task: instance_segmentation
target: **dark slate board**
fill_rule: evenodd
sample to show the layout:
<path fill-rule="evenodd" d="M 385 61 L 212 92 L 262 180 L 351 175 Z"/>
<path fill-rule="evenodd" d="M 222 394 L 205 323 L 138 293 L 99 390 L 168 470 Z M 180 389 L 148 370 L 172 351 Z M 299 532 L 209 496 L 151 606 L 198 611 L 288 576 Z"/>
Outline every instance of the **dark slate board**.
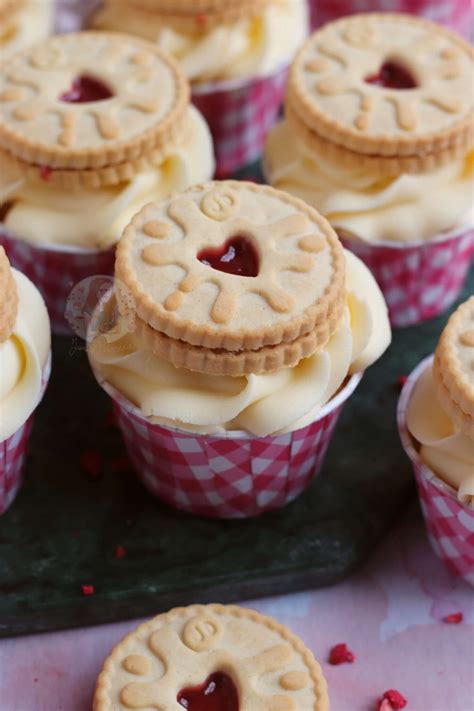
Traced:
<path fill-rule="evenodd" d="M 54 339 L 54 370 L 49 390 L 38 412 L 33 434 L 26 482 L 14 506 L 0 521 L 0 637 L 102 623 L 154 614 L 175 605 L 212 601 L 228 602 L 336 583 L 362 564 L 406 508 L 406 498 L 415 494 L 410 465 L 400 445 L 396 425 L 397 380 L 432 351 L 448 315 L 422 325 L 395 332 L 393 347 L 370 371 L 345 409 L 328 454 L 323 472 L 303 496 L 283 510 L 254 520 L 230 522 L 209 521 L 176 512 L 153 500 L 130 471 L 113 472 L 111 462 L 125 455 L 118 431 L 102 426 L 109 407 L 107 398 L 91 378 L 84 352 L 69 338 Z M 100 448 L 106 461 L 104 476 L 93 480 L 82 471 L 78 460 L 83 450 Z M 96 592 L 91 598 L 82 596 L 81 584 L 94 584 Z M 474 291 L 474 270 L 464 291 L 464 299 Z M 116 545 L 125 546 L 127 553 L 123 559 L 114 559 Z"/>

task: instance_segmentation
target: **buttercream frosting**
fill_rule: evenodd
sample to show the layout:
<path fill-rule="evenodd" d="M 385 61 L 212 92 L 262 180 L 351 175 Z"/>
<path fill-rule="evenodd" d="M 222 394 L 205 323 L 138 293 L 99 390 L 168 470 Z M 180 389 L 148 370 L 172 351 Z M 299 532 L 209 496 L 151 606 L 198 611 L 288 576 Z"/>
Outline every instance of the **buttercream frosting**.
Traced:
<path fill-rule="evenodd" d="M 125 31 L 158 43 L 160 47 L 174 55 L 180 62 L 190 81 L 222 80 L 270 73 L 290 60 L 307 35 L 308 29 L 308 10 L 305 0 L 274 0 L 263 8 L 261 13 L 250 18 L 221 24 L 206 31 L 197 27 L 197 32 L 181 31 L 176 23 L 166 24 L 162 16 L 137 9 L 118 8 L 112 4 L 100 12 L 94 24 L 106 30 Z"/>
<path fill-rule="evenodd" d="M 423 461 L 434 473 L 458 492 L 458 498 L 463 502 L 474 502 L 474 442 L 464 433 L 457 429 L 438 401 L 432 375 L 432 369 L 430 365 L 422 374 L 415 386 L 407 411 L 407 428 L 419 445 L 419 453 Z"/>
<path fill-rule="evenodd" d="M 316 208 L 330 221 L 332 225 L 368 242 L 380 240 L 402 242 L 427 240 L 443 233 L 474 224 L 474 149 L 463 158 L 432 171 L 420 174 L 403 174 L 382 178 L 366 169 L 342 167 L 312 152 L 294 133 L 287 122 L 283 121 L 276 125 L 269 134 L 265 152 L 265 169 L 269 183 L 300 198 Z"/>
<path fill-rule="evenodd" d="M 14 16 L 11 23 L 7 23 L 4 28 L 0 28 L 0 54 L 3 62 L 8 57 L 20 50 L 39 42 L 52 34 L 54 25 L 54 5 L 52 0 L 29 0 L 26 6 Z"/>
<path fill-rule="evenodd" d="M 13 203 L 3 222 L 8 230 L 33 244 L 54 244 L 73 245 L 86 248 L 106 249 L 116 243 L 133 216 L 148 202 L 160 200 L 172 192 L 182 190 L 194 183 L 209 179 L 214 171 L 212 140 L 207 124 L 195 107 L 189 106 L 189 128 L 180 143 L 167 157 L 162 164 L 137 175 L 130 181 L 116 186 L 71 191 L 50 186 L 47 182 L 31 181 L 14 174 L 2 178 L 4 198 Z"/>
<path fill-rule="evenodd" d="M 363 370 L 380 357 L 390 343 L 391 333 L 384 299 L 371 273 L 353 254 L 346 252 L 347 266 L 347 307 L 339 328 L 324 350 L 300 362 L 296 367 L 283 369 L 274 373 L 241 377 L 209 376 L 177 368 L 154 354 L 141 343 L 135 332 L 128 331 L 126 323 L 120 324 L 110 339 L 105 339 L 107 345 L 96 349 L 93 341 L 88 348 L 91 363 L 99 379 L 112 385 L 154 422 L 204 434 L 240 430 L 259 436 L 296 430 L 313 421 L 320 410 L 340 388 L 350 374 Z"/>
<path fill-rule="evenodd" d="M 41 396 L 43 372 L 50 354 L 50 322 L 44 302 L 39 292 L 26 276 L 16 270 L 12 269 L 19 297 L 17 318 L 11 337 L 0 345 L 0 443 L 12 435 L 24 424 L 36 407 Z"/>

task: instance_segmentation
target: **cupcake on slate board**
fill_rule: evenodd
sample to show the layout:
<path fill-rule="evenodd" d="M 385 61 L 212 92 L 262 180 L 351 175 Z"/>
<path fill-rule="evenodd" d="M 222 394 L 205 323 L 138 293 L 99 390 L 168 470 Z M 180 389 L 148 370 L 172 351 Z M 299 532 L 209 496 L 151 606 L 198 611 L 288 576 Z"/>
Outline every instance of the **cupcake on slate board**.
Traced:
<path fill-rule="evenodd" d="M 2 62 L 9 56 L 18 51 L 41 41 L 53 32 L 54 20 L 54 0 L 0 0 L 0 55 Z"/>
<path fill-rule="evenodd" d="M 474 248 L 474 205 L 474 95 L 472 89 L 474 49 L 461 38 L 429 22 L 405 15 L 377 14 L 346 17 L 323 28 L 309 39 L 292 66 L 286 103 L 286 119 L 270 132 L 265 151 L 265 170 L 270 183 L 308 201 L 327 217 L 348 245 L 372 269 L 387 299 L 393 325 L 410 325 L 440 313 L 455 300 L 464 280 Z"/>
<path fill-rule="evenodd" d="M 144 204 L 212 176 L 214 168 L 211 138 L 206 123 L 198 111 L 190 105 L 188 83 L 178 64 L 154 45 L 126 35 L 98 33 L 80 33 L 58 36 L 5 62 L 0 69 L 0 156 L 3 170 L 0 179 L 3 221 L 0 236 L 13 264 L 22 269 L 41 289 L 52 317 L 54 330 L 65 330 L 64 309 L 67 296 L 74 285 L 91 274 L 112 274 L 115 245 L 131 216 Z"/>
<path fill-rule="evenodd" d="M 461 305 L 451 317 L 440 339 L 435 355 L 422 362 L 410 377 L 401 395 L 399 407 L 399 423 L 403 444 L 414 465 L 420 497 L 430 537 L 436 551 L 449 567 L 474 585 L 474 544 L 472 537 L 474 522 L 474 296 Z"/>
<path fill-rule="evenodd" d="M 320 667 L 310 650 L 288 629 L 274 620 L 255 611 L 232 606 L 212 604 L 173 609 L 143 624 L 124 638 L 113 650 L 106 660 L 97 682 L 93 705 L 94 711 L 164 708 L 175 711 L 184 708 L 190 711 L 203 711 L 207 709 L 231 711 L 329 711 L 327 685 Z"/>
<path fill-rule="evenodd" d="M 0 248 L 0 515 L 4 512 L 12 502 L 21 484 L 28 437 L 31 429 L 33 412 L 41 399 L 49 377 L 50 365 L 50 346 L 51 336 L 49 319 L 43 300 L 34 285 L 21 273 L 11 268 L 4 250 Z"/>
<path fill-rule="evenodd" d="M 344 251 L 329 223 L 305 203 L 274 189 L 249 183 L 228 181 L 197 186 L 141 211 L 127 228 L 117 251 L 115 294 L 102 304 L 90 334 L 89 357 L 97 379 L 114 401 L 123 435 L 138 474 L 151 491 L 174 506 L 199 514 L 227 517 L 248 516 L 283 505 L 301 493 L 320 466 L 342 405 L 360 381 L 360 373 L 384 352 L 391 338 L 385 302 L 369 270 L 352 254 Z"/>
<path fill-rule="evenodd" d="M 208 120 L 215 141 L 218 177 L 225 177 L 259 157 L 266 132 L 274 122 L 282 101 L 288 66 L 308 32 L 308 12 L 305 0 L 245 0 L 241 2 L 224 0 L 108 0 L 91 21 L 94 28 L 132 32 L 154 42 L 177 57 L 193 86 L 193 100 Z"/>

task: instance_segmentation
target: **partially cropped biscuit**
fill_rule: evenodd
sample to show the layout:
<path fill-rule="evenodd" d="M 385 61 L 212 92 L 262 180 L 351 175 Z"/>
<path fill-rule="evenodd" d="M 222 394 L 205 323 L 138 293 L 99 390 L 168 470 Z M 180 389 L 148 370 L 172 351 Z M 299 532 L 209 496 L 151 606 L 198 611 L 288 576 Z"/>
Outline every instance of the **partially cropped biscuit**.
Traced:
<path fill-rule="evenodd" d="M 0 246 L 0 344 L 5 342 L 11 336 L 16 320 L 18 305 L 18 296 L 16 284 L 11 269 L 9 261 L 5 252 L 4 248 Z"/>
<path fill-rule="evenodd" d="M 196 17 L 200 23 L 205 24 L 206 28 L 251 17 L 261 12 L 273 0 L 162 0 L 158 3 L 154 0 L 106 0 L 109 8 L 119 12 L 121 8 L 134 9 L 151 13 L 162 16 L 164 20 L 177 23 L 184 28 L 188 22 L 190 27 L 196 26 Z M 101 13 L 92 23 L 97 28 L 101 28 Z"/>
<path fill-rule="evenodd" d="M 438 396 L 445 411 L 459 429 L 474 440 L 474 296 L 462 304 L 450 318 L 437 347 L 433 368 L 433 374 Z"/>

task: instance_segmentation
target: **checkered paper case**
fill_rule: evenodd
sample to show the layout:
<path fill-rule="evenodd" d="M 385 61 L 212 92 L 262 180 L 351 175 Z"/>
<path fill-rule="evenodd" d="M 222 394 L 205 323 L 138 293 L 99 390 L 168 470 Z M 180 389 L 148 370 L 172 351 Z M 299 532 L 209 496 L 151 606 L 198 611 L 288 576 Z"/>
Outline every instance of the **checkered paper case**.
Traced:
<path fill-rule="evenodd" d="M 342 16 L 360 12 L 400 12 L 413 14 L 430 20 L 454 30 L 469 39 L 472 28 L 472 17 L 471 0 L 309 0 L 311 12 L 311 25 L 313 29 Z"/>
<path fill-rule="evenodd" d="M 398 408 L 398 425 L 402 444 L 413 465 L 420 502 L 430 542 L 436 554 L 452 572 L 474 586 L 474 507 L 460 502 L 454 489 L 436 476 L 430 468 L 425 465 L 421 459 L 406 425 L 406 412 L 415 386 L 424 371 L 432 365 L 434 357 L 430 356 L 420 363 L 410 376 L 401 393 Z"/>
<path fill-rule="evenodd" d="M 192 101 L 205 117 L 212 133 L 216 158 L 216 177 L 225 178 L 258 159 L 261 155 L 266 135 L 277 119 L 283 100 L 289 67 L 285 66 L 269 76 L 223 82 L 214 82 L 192 87 Z"/>
<path fill-rule="evenodd" d="M 345 386 L 320 412 L 316 420 L 304 428 L 290 433 L 259 438 L 244 432 L 231 432 L 213 435 L 194 434 L 154 424 L 107 382 L 99 382 L 113 400 L 115 412 L 133 465 L 139 478 L 150 492 L 172 507 L 198 515 L 216 518 L 248 518 L 282 507 L 296 498 L 305 490 L 320 470 L 332 435 L 345 402 L 360 382 L 362 375 L 358 374 L 351 377 Z"/>
<path fill-rule="evenodd" d="M 8 509 L 13 502 L 23 481 L 24 467 L 27 454 L 27 449 L 29 437 L 33 423 L 34 413 L 32 413 L 25 423 L 10 437 L 0 443 L 0 517 Z M 43 371 L 42 384 L 42 388 L 35 407 L 39 404 L 46 390 L 51 371 L 51 354 Z"/>
<path fill-rule="evenodd" d="M 104 251 L 83 249 L 58 245 L 34 245 L 13 236 L 0 226 L 0 245 L 3 245 L 13 267 L 24 273 L 37 287 L 44 298 L 49 314 L 53 333 L 60 335 L 71 335 L 71 328 L 65 316 L 67 301 L 74 286 L 91 276 L 99 275 L 112 276 L 114 271 L 115 248 Z"/>
<path fill-rule="evenodd" d="M 344 246 L 354 253 L 369 267 L 376 279 L 383 293 L 388 306 L 392 326 L 399 327 L 415 325 L 440 314 L 450 307 L 459 295 L 469 270 L 474 253 L 474 228 L 466 231 L 442 235 L 426 241 L 413 243 L 378 242 L 374 244 L 351 238 L 341 230 L 338 231 Z"/>

